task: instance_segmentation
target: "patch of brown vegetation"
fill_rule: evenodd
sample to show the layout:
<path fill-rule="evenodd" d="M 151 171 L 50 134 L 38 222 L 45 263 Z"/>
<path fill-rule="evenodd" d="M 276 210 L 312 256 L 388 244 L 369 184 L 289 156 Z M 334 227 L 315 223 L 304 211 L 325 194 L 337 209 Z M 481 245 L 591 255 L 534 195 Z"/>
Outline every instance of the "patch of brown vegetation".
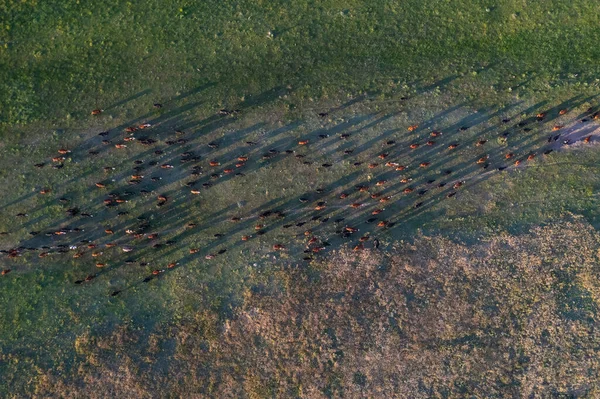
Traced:
<path fill-rule="evenodd" d="M 76 348 L 86 358 L 69 378 L 46 372 L 37 382 L 38 397 L 53 396 L 58 388 L 62 397 L 152 397 L 170 395 L 189 397 L 292 397 L 315 398 L 335 397 L 428 398 L 465 397 L 600 397 L 600 362 L 597 355 L 600 339 L 596 321 L 600 292 L 600 236 L 582 218 L 574 218 L 556 225 L 536 228 L 524 236 L 503 235 L 469 246 L 436 237 L 420 237 L 411 245 L 402 245 L 390 253 L 344 250 L 318 266 L 278 272 L 279 282 L 284 289 L 264 295 L 258 290 L 246 291 L 245 300 L 233 319 L 221 322 L 213 312 L 197 313 L 196 318 L 141 340 L 137 338 L 139 332 L 122 329 L 107 337 L 79 337 Z"/>

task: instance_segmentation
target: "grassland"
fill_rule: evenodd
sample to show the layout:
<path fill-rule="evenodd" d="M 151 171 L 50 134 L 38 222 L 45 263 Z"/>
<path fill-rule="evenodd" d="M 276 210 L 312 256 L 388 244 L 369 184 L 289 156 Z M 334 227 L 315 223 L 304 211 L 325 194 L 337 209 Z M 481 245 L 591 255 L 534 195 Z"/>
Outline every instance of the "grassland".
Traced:
<path fill-rule="evenodd" d="M 2 396 L 151 397 L 172 392 L 183 396 L 314 397 L 402 396 L 403 390 L 419 391 L 421 396 L 589 395 L 597 394 L 593 364 L 575 368 L 576 347 L 593 357 L 596 338 L 586 329 L 595 321 L 596 297 L 595 261 L 600 157 L 595 145 L 575 150 L 547 140 L 555 126 L 578 126 L 598 110 L 598 4 L 589 1 L 551 2 L 535 5 L 506 1 L 496 5 L 465 1 L 237 3 L 5 2 L 0 5 L 0 102 L 2 211 L 0 219 L 0 248 L 49 246 L 47 258 L 25 249 L 16 259 L 0 258 L 11 273 L 0 278 L 0 367 Z M 448 339 L 421 337 L 413 328 L 410 346 L 379 330 L 375 336 L 394 350 L 369 356 L 387 359 L 400 350 L 413 356 L 426 346 L 428 362 L 392 387 L 384 376 L 395 368 L 357 367 L 367 350 L 342 322 L 322 320 L 314 298 L 327 297 L 333 312 L 349 313 L 347 306 L 366 306 L 356 323 L 364 323 L 369 302 L 381 295 L 409 325 L 429 324 L 439 313 L 461 308 L 479 289 L 494 295 L 495 305 L 477 303 L 477 316 L 447 316 Z M 333 306 L 346 284 L 363 285 L 362 276 L 388 264 L 405 287 L 384 294 L 365 286 L 353 303 Z M 559 337 L 553 349 L 564 354 L 564 363 L 547 367 L 557 374 L 546 378 L 538 340 L 526 341 L 546 323 L 556 323 Z M 524 259 L 544 258 L 543 277 L 531 289 L 514 282 L 533 278 L 524 260 L 516 269 L 502 254 L 483 254 L 489 248 L 481 241 L 511 246 Z M 421 313 L 400 307 L 434 279 L 448 278 L 462 294 L 452 300 L 431 292 Z M 379 220 L 390 222 L 386 229 L 368 221 L 377 202 L 358 192 L 343 202 L 338 195 L 381 180 L 389 181 L 375 191 L 391 198 Z M 298 316 L 318 319 L 320 331 L 291 327 L 282 319 L 299 305 L 310 309 Z M 342 238 L 338 231 L 346 224 L 372 236 L 363 255 L 348 253 L 359 237 Z M 494 333 L 508 338 L 496 347 L 485 337 L 490 307 L 504 309 Z M 465 279 L 463 264 L 448 252 L 467 253 L 488 274 Z M 475 374 L 495 361 L 500 362 L 482 386 L 458 376 L 460 367 Z M 304 254 L 306 229 L 330 245 L 321 254 Z M 117 151 L 125 127 L 145 123 L 153 127 L 134 133 L 138 140 Z M 144 233 L 159 232 L 159 240 L 133 240 L 124 230 L 148 223 Z M 336 273 L 342 256 L 357 267 L 350 283 Z M 107 193 L 135 192 L 122 205 L 105 207 Z M 61 169 L 52 169 L 50 159 L 60 147 L 72 150 Z M 433 145 L 409 151 L 408 144 L 428 141 L 432 130 L 445 132 Z M 57 245 L 75 245 L 86 254 L 76 259 L 57 251 Z M 238 176 L 223 172 L 245 154 L 250 158 Z M 548 313 L 526 308 L 541 296 L 551 298 Z M 401 257 L 407 255 L 408 271 L 428 267 L 432 276 L 403 274 Z M 256 309 L 273 309 L 260 314 L 265 328 L 244 324 Z M 377 155 L 409 166 L 404 172 L 389 170 Z M 558 239 L 564 251 L 550 254 L 536 248 Z M 514 353 L 504 363 L 487 352 L 494 348 Z M 485 351 L 462 360 L 452 357 L 457 345 L 467 352 Z M 142 280 L 173 261 L 178 265 L 148 282 Z M 424 236 L 432 238 L 445 253 L 431 255 Z M 137 165 L 144 176 L 140 185 L 127 186 Z M 431 269 L 430 255 L 450 265 L 448 270 Z M 519 371 L 534 352 L 539 358 L 529 373 Z M 194 196 L 186 183 L 212 184 Z M 73 206 L 94 217 L 70 216 L 64 212 Z M 365 329 L 386 318 L 379 307 Z M 82 229 L 62 236 L 45 236 L 66 227 Z M 282 211 L 285 217 L 257 217 L 268 209 Z M 524 163 L 517 167 L 503 158 L 509 151 Z M 423 254 L 405 255 L 411 245 L 428 248 Z M 73 284 L 93 272 L 99 274 L 90 284 Z M 465 182 L 453 198 L 445 198 L 456 182 Z M 237 115 L 218 116 L 221 108 L 241 110 Z M 98 244 L 97 250 L 86 250 L 82 238 Z M 433 361 L 441 357 L 454 365 L 448 369 Z M 157 195 L 167 195 L 168 204 L 157 207 Z M 312 350 L 320 345 L 330 351 L 323 357 Z M 182 163 L 184 151 L 200 159 Z M 141 137 L 157 140 L 150 146 L 139 145 Z M 319 200 L 328 202 L 324 211 L 313 210 Z M 420 385 L 417 381 L 434 368 L 434 375 Z M 487 155 L 487 170 L 474 162 Z M 192 165 L 201 167 L 202 174 L 190 176 Z M 105 110 L 100 116 L 89 116 L 94 107 Z M 212 158 L 222 163 L 217 169 L 207 166 Z M 272 250 L 275 242 L 287 247 L 284 252 Z M 120 250 L 125 244 L 135 248 L 131 255 Z M 256 235 L 255 225 L 261 223 L 265 235 Z M 500 296 L 502 284 L 514 291 Z M 41 188 L 52 188 L 50 195 L 39 195 Z M 267 356 L 270 369 L 258 367 Z M 277 345 L 295 339 L 298 346 Z M 306 380 L 319 369 L 320 379 Z M 212 260 L 204 256 L 227 250 Z M 524 323 L 519 331 L 508 322 Z M 416 192 L 401 194 L 410 185 Z M 533 151 L 535 160 L 523 161 Z"/>

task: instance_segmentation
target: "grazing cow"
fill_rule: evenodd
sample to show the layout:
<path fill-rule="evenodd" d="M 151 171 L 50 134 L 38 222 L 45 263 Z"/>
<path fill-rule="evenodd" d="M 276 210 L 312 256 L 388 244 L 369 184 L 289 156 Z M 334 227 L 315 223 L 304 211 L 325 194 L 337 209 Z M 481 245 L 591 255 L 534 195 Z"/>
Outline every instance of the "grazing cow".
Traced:
<path fill-rule="evenodd" d="M 372 210 L 372 215 L 377 215 L 381 213 L 382 212 L 384 211 L 381 209 L 377 209 L 373 211 Z"/>
<path fill-rule="evenodd" d="M 426 142 L 426 145 L 431 146 L 435 144 L 435 141 L 431 140 L 430 140 Z"/>
<path fill-rule="evenodd" d="M 376 182 L 376 186 L 382 186 L 386 184 L 388 182 L 385 180 L 381 180 Z"/>
<path fill-rule="evenodd" d="M 61 162 L 65 161 L 66 158 L 64 157 L 53 157 L 52 160 L 54 162 Z"/>
<path fill-rule="evenodd" d="M 135 137 L 125 137 L 123 140 L 126 142 L 130 142 L 135 140 Z"/>
<path fill-rule="evenodd" d="M 91 111 L 91 115 L 99 115 L 104 111 L 101 109 L 95 109 Z"/>
<path fill-rule="evenodd" d="M 298 145 L 307 145 L 309 142 L 309 140 L 300 140 L 299 142 L 298 140 Z"/>
<path fill-rule="evenodd" d="M 96 267 L 98 268 L 102 268 L 106 266 L 106 264 L 104 263 L 96 263 Z"/>
<path fill-rule="evenodd" d="M 105 184 L 98 182 L 94 184 L 96 185 L 95 186 L 99 188 L 104 188 L 106 187 Z"/>
<path fill-rule="evenodd" d="M 217 160 L 213 160 L 209 162 L 209 164 L 211 167 L 215 167 L 220 165 L 220 162 L 216 161 Z"/>
<path fill-rule="evenodd" d="M 583 140 L 584 143 L 589 143 L 591 140 L 592 136 L 591 135 L 586 137 Z"/>
<path fill-rule="evenodd" d="M 478 164 L 482 164 L 486 162 L 489 157 L 488 155 L 485 156 L 480 158 L 475 162 Z"/>
<path fill-rule="evenodd" d="M 285 249 L 284 245 L 280 244 L 274 244 L 273 247 L 274 250 L 283 250 Z"/>
<path fill-rule="evenodd" d="M 411 179 L 413 178 L 403 178 L 399 181 L 402 183 L 407 183 L 413 180 Z"/>
<path fill-rule="evenodd" d="M 395 170 L 398 171 L 402 171 L 407 167 L 403 165 L 399 165 L 401 166 L 397 166 Z"/>
<path fill-rule="evenodd" d="M 377 167 L 380 164 L 376 163 L 372 163 L 368 165 L 368 168 L 372 169 Z"/>
<path fill-rule="evenodd" d="M 410 149 L 416 149 L 420 146 L 419 145 L 418 143 L 414 143 L 409 145 Z"/>
<path fill-rule="evenodd" d="M 384 159 L 389 155 L 386 153 L 381 153 L 383 154 L 379 154 L 378 156 L 380 159 Z"/>
<path fill-rule="evenodd" d="M 353 251 L 360 251 L 364 249 L 364 245 L 363 244 L 360 244 L 356 245 L 353 249 Z"/>
<path fill-rule="evenodd" d="M 364 204 L 358 203 L 354 203 L 350 205 L 353 208 L 358 208 L 362 206 Z"/>
<path fill-rule="evenodd" d="M 484 145 L 487 141 L 488 140 L 479 140 L 476 144 L 476 146 L 480 146 Z"/>
<path fill-rule="evenodd" d="M 124 144 L 115 144 L 115 148 L 120 149 L 126 148 L 128 146 Z"/>
<path fill-rule="evenodd" d="M 47 194 L 51 192 L 51 189 L 42 189 L 40 192 L 40 194 Z"/>
<path fill-rule="evenodd" d="M 197 248 L 190 248 L 189 251 L 190 254 L 194 254 L 199 252 L 201 250 Z"/>
<path fill-rule="evenodd" d="M 60 154 L 64 154 L 63 155 L 67 154 L 71 152 L 70 150 L 64 149 L 62 149 L 62 148 L 58 150 L 59 155 Z"/>
<path fill-rule="evenodd" d="M 566 109 L 562 109 L 559 111 L 559 115 L 564 115 L 569 111 Z"/>
<path fill-rule="evenodd" d="M 412 125 L 408 127 L 408 131 L 410 132 L 415 131 L 418 127 L 420 125 L 416 124 L 414 125 Z"/>
<path fill-rule="evenodd" d="M 396 167 L 400 166 L 397 162 L 393 162 L 390 161 L 386 162 L 385 166 L 390 167 Z"/>
<path fill-rule="evenodd" d="M 374 193 L 369 196 L 373 199 L 376 199 L 380 197 L 381 197 L 381 193 Z"/>
<path fill-rule="evenodd" d="M 340 194 L 339 198 L 342 199 L 344 199 L 348 197 L 348 194 L 344 193 Z"/>
<path fill-rule="evenodd" d="M 442 132 L 436 131 L 432 131 L 431 134 L 432 137 L 437 137 L 442 135 Z"/>
<path fill-rule="evenodd" d="M 450 144 L 448 147 L 448 149 L 453 150 L 451 149 L 455 149 L 460 145 L 456 143 L 452 143 L 454 144 Z"/>
<path fill-rule="evenodd" d="M 505 155 L 505 159 L 509 159 L 513 157 L 515 155 L 512 153 L 508 153 L 506 154 Z"/>
<path fill-rule="evenodd" d="M 535 154 L 532 153 L 528 155 L 527 160 L 528 161 L 530 161 L 534 159 L 535 158 Z"/>
<path fill-rule="evenodd" d="M 520 160 L 516 160 L 514 164 L 515 166 L 519 166 L 521 162 Z"/>
<path fill-rule="evenodd" d="M 252 237 L 248 235 L 244 235 L 241 237 L 242 241 L 247 241 Z"/>
<path fill-rule="evenodd" d="M 557 131 L 563 128 L 565 126 L 559 125 L 555 125 L 554 127 L 553 125 L 552 131 Z"/>
<path fill-rule="evenodd" d="M 379 227 L 386 227 L 388 224 L 388 222 L 386 221 L 381 221 L 376 225 Z"/>
<path fill-rule="evenodd" d="M 422 168 L 425 168 L 429 166 L 430 164 L 430 162 L 423 162 L 418 165 Z"/>
<path fill-rule="evenodd" d="M 108 234 L 114 234 L 114 231 L 111 229 L 105 229 L 105 233 Z"/>
<path fill-rule="evenodd" d="M 404 189 L 403 192 L 403 193 L 407 194 L 410 193 L 414 191 L 414 189 L 410 187 L 408 187 Z"/>
<path fill-rule="evenodd" d="M 138 130 L 138 128 L 134 126 L 130 126 L 126 128 L 125 127 L 125 132 L 130 133 L 132 133 Z"/>
<path fill-rule="evenodd" d="M 11 271 L 11 269 L 3 269 L 1 273 L 1 275 L 4 275 L 2 276 L 9 274 Z"/>
<path fill-rule="evenodd" d="M 453 185 L 454 190 L 455 189 L 458 189 L 460 187 L 465 183 L 463 182 L 459 182 L 461 181 L 457 182 Z"/>

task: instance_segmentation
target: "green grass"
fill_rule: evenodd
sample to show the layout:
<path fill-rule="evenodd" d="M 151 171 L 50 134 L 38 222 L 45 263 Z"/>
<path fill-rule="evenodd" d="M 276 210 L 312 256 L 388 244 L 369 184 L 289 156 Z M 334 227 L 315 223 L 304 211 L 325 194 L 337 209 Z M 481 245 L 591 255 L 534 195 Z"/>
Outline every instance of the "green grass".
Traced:
<path fill-rule="evenodd" d="M 108 266 L 92 283 L 76 286 L 72 282 L 96 271 L 90 249 L 80 260 L 59 253 L 40 259 L 34 251 L 14 260 L 1 257 L 2 265 L 14 271 L 0 280 L 0 321 L 1 351 L 0 372 L 12 379 L 0 389 L 6 395 L 14 386 L 26 393 L 28 371 L 58 364 L 77 364 L 73 338 L 87 334 L 102 335 L 125 323 L 150 334 L 157 325 L 175 324 L 205 307 L 228 319 L 243 300 L 245 288 L 279 290 L 273 276 L 280 268 L 303 263 L 306 229 L 332 244 L 327 253 L 358 242 L 339 238 L 332 220 L 341 216 L 391 249 L 398 240 L 412 240 L 417 233 L 440 234 L 469 241 L 507 231 L 521 232 L 571 213 L 583 215 L 598 228 L 599 153 L 594 149 L 540 156 L 523 167 L 485 174 L 474 161 L 487 154 L 492 169 L 504 164 L 503 155 L 512 151 L 520 158 L 547 148 L 546 139 L 555 124 L 572 125 L 598 103 L 598 27 L 600 6 L 590 1 L 525 3 L 506 0 L 497 5 L 462 0 L 458 1 L 346 2 L 175 2 L 5 2 L 0 4 L 0 183 L 2 187 L 0 225 L 0 247 L 37 246 L 93 239 Z M 383 179 L 390 181 L 381 191 L 393 196 L 381 218 L 396 223 L 386 230 L 364 222 L 378 204 L 361 193 L 341 202 L 339 193 Z M 221 171 L 241 155 L 251 156 L 242 177 L 225 176 L 195 197 L 184 184 L 190 180 L 211 181 L 210 158 L 222 161 Z M 114 149 L 125 127 L 150 121 L 155 127 L 135 134 L 158 139 L 156 146 L 144 147 L 134 141 L 124 150 Z M 123 231 L 139 225 L 138 216 L 145 216 L 162 243 L 171 239 L 177 243 L 154 250 L 145 240 L 133 241 Z M 101 204 L 109 191 L 150 189 L 151 194 L 131 196 L 126 203 L 110 209 Z M 389 159 L 410 166 L 405 173 L 365 166 L 383 152 L 390 152 Z M 30 236 L 29 231 L 55 231 L 67 225 L 83 227 L 84 233 L 56 237 Z M 61 146 L 73 150 L 63 169 L 51 169 L 49 160 Z M 408 150 L 409 143 L 428 140 L 431 129 L 445 131 L 434 146 Z M 401 194 L 400 176 L 411 176 L 412 186 L 429 191 L 421 196 Z M 127 186 L 135 160 L 143 160 L 143 185 Z M 140 281 L 154 270 L 177 261 L 179 266 L 147 284 Z M 271 148 L 305 154 L 302 160 L 284 154 L 265 161 L 260 157 Z M 284 211 L 287 217 L 260 222 L 256 215 L 270 208 Z M 131 256 L 115 248 L 99 248 L 110 241 L 137 246 Z M 529 123 L 530 132 L 514 126 L 548 110 L 546 121 Z M 65 210 L 74 205 L 94 218 L 67 218 Z M 184 150 L 202 156 L 198 163 L 180 164 Z M 215 117 L 219 108 L 242 109 L 238 117 Z M 444 197 L 459 179 L 466 182 L 453 199 Z M 171 171 L 147 165 L 153 159 L 176 166 Z M 103 146 L 98 132 L 110 129 L 111 145 Z M 312 210 L 320 198 L 329 201 L 324 213 Z M 191 165 L 202 165 L 203 176 L 189 177 Z M 146 267 L 123 264 L 131 257 L 150 263 Z M 170 197 L 166 207 L 155 206 L 159 193 Z M 332 218 L 327 224 L 309 220 L 314 214 Z M 207 261 L 203 256 L 227 248 L 227 253 Z M 255 236 L 255 224 L 265 223 L 265 236 Z M 184 145 L 166 146 L 165 140 L 188 139 Z M 367 203 L 358 211 L 348 210 L 351 202 Z M 293 221 L 307 221 L 303 227 L 282 228 Z M 287 246 L 285 253 L 271 250 L 274 242 Z M 105 109 L 100 117 L 88 115 L 93 108 Z M 445 150 L 454 141 L 462 144 L 455 152 Z M 45 186 L 54 190 L 48 196 L 37 194 Z M 473 145 L 481 138 L 489 140 L 482 149 Z M 101 180 L 109 185 L 105 191 L 93 186 Z M 206 146 L 211 140 L 221 143 L 214 151 Z M 235 215 L 244 219 L 235 225 L 227 220 Z M 417 168 L 424 160 L 433 163 L 429 169 Z M 308 137 L 311 144 L 301 148 L 297 142 Z M 184 229 L 187 222 L 199 223 L 195 230 Z M 114 299 L 109 293 L 120 288 L 125 291 Z M 69 206 L 56 201 L 63 196 L 71 199 Z M 248 243 L 240 242 L 243 234 L 254 236 Z M 199 255 L 189 255 L 189 248 L 201 248 Z M 36 162 L 48 163 L 42 170 L 32 167 Z M 348 141 L 338 139 L 343 132 L 352 134 Z M 327 189 L 321 196 L 314 193 L 317 186 Z M 113 236 L 103 234 L 106 227 L 116 230 Z M 245 146 L 247 139 L 260 143 L 254 147 Z M 163 178 L 155 184 L 149 181 L 150 175 Z M 420 124 L 414 133 L 406 130 L 412 124 Z M 108 174 L 102 171 L 104 165 L 116 168 Z M 92 148 L 102 152 L 96 156 L 86 154 Z M 451 184 L 443 188 L 434 187 L 443 180 Z M 300 203 L 299 197 L 310 197 L 309 204 Z M 164 105 L 158 110 L 151 107 L 156 101 Z M 315 115 L 328 110 L 326 119 Z"/>
<path fill-rule="evenodd" d="M 0 7 L 3 23 L 0 35 L 1 119 L 5 128 L 18 124 L 40 122 L 45 124 L 62 123 L 67 119 L 76 124 L 95 107 L 108 108 L 114 103 L 145 92 L 146 102 L 166 101 L 181 92 L 212 82 L 219 85 L 208 103 L 235 103 L 241 97 L 264 92 L 274 87 L 292 85 L 299 105 L 311 98 L 335 97 L 346 91 L 382 90 L 389 86 L 421 81 L 428 82 L 454 75 L 463 75 L 489 67 L 494 77 L 486 84 L 508 85 L 512 79 L 526 77 L 528 90 L 541 90 L 554 85 L 596 83 L 598 50 L 596 45 L 599 5 L 589 1 L 554 1 L 528 5 L 515 1 L 504 1 L 495 6 L 475 0 L 454 1 L 298 2 L 159 2 L 69 2 L 5 1 Z M 464 95 L 478 95 L 483 87 L 471 87 Z"/>

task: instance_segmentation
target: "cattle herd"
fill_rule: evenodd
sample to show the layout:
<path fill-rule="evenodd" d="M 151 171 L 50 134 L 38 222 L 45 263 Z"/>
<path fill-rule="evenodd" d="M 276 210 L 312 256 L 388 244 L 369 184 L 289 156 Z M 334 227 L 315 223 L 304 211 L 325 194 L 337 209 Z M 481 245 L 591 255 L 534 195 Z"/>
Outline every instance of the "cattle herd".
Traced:
<path fill-rule="evenodd" d="M 264 209 L 248 215 L 223 215 L 219 223 L 251 223 L 247 229 L 232 229 L 228 232 L 215 234 L 216 239 L 228 238 L 237 245 L 250 245 L 254 239 L 272 232 L 267 227 L 277 226 L 280 238 L 287 230 L 291 239 L 280 243 L 274 239 L 269 245 L 270 251 L 304 251 L 303 259 L 308 260 L 327 250 L 333 240 L 348 241 L 355 251 L 378 247 L 377 233 L 396 225 L 395 210 L 391 205 L 400 198 L 413 197 L 410 208 L 414 210 L 427 204 L 427 193 L 438 193 L 431 201 L 456 201 L 456 195 L 468 182 L 448 169 L 426 175 L 438 158 L 467 147 L 482 151 L 468 163 L 487 172 L 500 172 L 532 161 L 551 152 L 554 143 L 561 139 L 562 126 L 555 125 L 545 144 L 523 153 L 505 152 L 491 159 L 486 150 L 489 138 L 480 137 L 472 141 L 444 140 L 451 132 L 421 129 L 417 123 L 407 127 L 414 140 L 406 144 L 385 138 L 377 145 L 382 149 L 366 162 L 352 159 L 355 149 L 345 146 L 338 155 L 348 162 L 350 166 L 375 177 L 344 191 L 315 187 L 314 192 L 297 199 L 298 203 L 272 209 Z M 129 213 L 119 206 L 139 196 L 154 196 L 156 207 L 161 210 L 170 208 L 174 194 L 190 200 L 211 190 L 219 180 L 225 178 L 244 179 L 250 165 L 267 162 L 276 157 L 294 157 L 302 164 L 310 164 L 301 150 L 326 139 L 350 140 L 350 133 L 336 134 L 334 138 L 324 134 L 301 138 L 284 149 L 270 149 L 261 154 L 251 151 L 258 142 L 245 141 L 239 152 L 226 159 L 211 157 L 210 152 L 219 148 L 220 142 L 214 141 L 205 144 L 208 152 L 200 156 L 189 150 L 177 152 L 178 163 L 173 159 L 160 161 L 164 146 L 175 148 L 186 144 L 185 133 L 179 129 L 174 131 L 176 139 L 160 141 L 145 134 L 155 128 L 149 122 L 126 127 L 121 131 L 99 133 L 99 146 L 85 151 L 91 158 L 103 151 L 126 151 L 128 147 L 142 146 L 150 149 L 151 160 L 135 160 L 127 176 L 116 182 L 108 177 L 116 169 L 108 164 L 97 172 L 108 178 L 97 181 L 89 190 L 95 190 L 103 208 L 114 212 L 115 221 Z M 86 237 L 86 229 L 81 227 L 61 227 L 51 231 L 30 231 L 31 239 L 23 244 L 38 243 L 35 247 L 26 245 L 0 250 L 7 259 L 17 258 L 28 252 L 35 252 L 40 259 L 50 256 L 70 256 L 78 261 L 90 263 L 91 271 L 73 283 L 80 285 L 90 283 L 113 265 L 103 259 L 106 248 L 114 248 L 132 256 L 123 263 L 150 266 L 148 274 L 140 276 L 139 283 L 146 283 L 200 255 L 207 261 L 226 253 L 227 247 L 209 251 L 201 246 L 186 248 L 188 260 L 172 259 L 157 267 L 137 259 L 136 255 L 141 249 L 158 248 L 177 245 L 177 240 L 160 241 L 163 234 L 159 227 L 155 230 L 147 217 L 137 217 L 134 224 L 105 228 L 101 237 L 96 234 Z M 176 193 L 160 193 L 161 176 L 153 176 L 149 168 L 162 169 L 164 173 L 184 173 L 190 180 Z M 35 168 L 61 168 L 78 148 L 56 148 L 48 159 L 35 164 Z M 68 198 L 60 197 L 55 200 L 66 206 L 67 218 L 92 221 L 94 215 L 80 208 Z M 329 209 L 363 213 L 366 217 L 355 225 L 356 219 L 339 217 L 327 213 Z M 514 129 L 528 129 L 529 124 L 544 121 L 548 112 L 544 112 L 514 125 Z M 192 235 L 201 223 L 182 219 L 184 224 L 178 228 Z M 218 118 L 234 117 L 241 111 L 224 109 L 215 113 Z M 332 224 L 332 234 L 325 235 L 311 225 Z M 51 187 L 37 187 L 38 195 L 53 196 L 56 191 Z M 1 274 L 6 276 L 18 266 L 6 261 Z M 406 163 L 399 160 L 404 151 L 419 161 Z M 577 123 L 584 123 L 600 117 L 590 109 L 589 114 Z M 336 162 L 332 160 L 316 166 L 327 171 Z M 14 215 L 22 221 L 30 217 L 25 211 Z M 139 189 L 146 182 L 154 184 L 152 189 Z M 410 176 L 417 173 L 425 175 L 417 181 Z M 92 115 L 102 115 L 104 110 L 94 109 Z M 583 143 L 590 143 L 592 136 L 581 138 Z M 124 288 L 109 293 L 116 297 Z M 567 109 L 559 109 L 558 116 L 567 113 Z M 327 112 L 317 114 L 321 118 L 328 117 Z M 299 218 L 298 205 L 304 210 Z M 501 123 L 512 124 L 508 118 Z M 162 104 L 154 104 L 154 108 L 161 108 Z M 458 131 L 470 128 L 464 125 Z"/>

